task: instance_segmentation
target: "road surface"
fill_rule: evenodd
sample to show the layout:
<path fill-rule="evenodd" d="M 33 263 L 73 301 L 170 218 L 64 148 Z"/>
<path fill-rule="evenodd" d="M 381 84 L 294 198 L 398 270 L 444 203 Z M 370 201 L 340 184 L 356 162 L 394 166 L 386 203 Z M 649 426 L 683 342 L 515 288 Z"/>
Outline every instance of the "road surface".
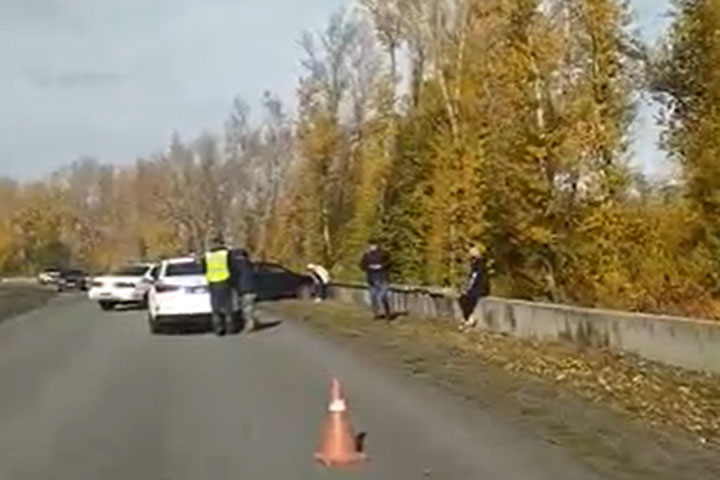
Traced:
<path fill-rule="evenodd" d="M 148 333 L 144 312 L 102 313 L 95 305 L 67 296 L 44 308 L 0 325 L 0 478 L 4 480 L 172 480 L 235 480 L 352 478 L 394 480 L 419 479 L 475 479 L 590 480 L 599 478 L 560 450 L 525 432 L 444 396 L 439 392 L 381 369 L 372 362 L 349 353 L 290 322 L 248 337 L 176 336 L 155 338 Z M 327 472 L 313 462 L 313 454 L 326 409 L 328 381 L 335 374 L 343 381 L 357 431 L 367 432 L 367 448 L 371 461 L 346 473 Z"/>

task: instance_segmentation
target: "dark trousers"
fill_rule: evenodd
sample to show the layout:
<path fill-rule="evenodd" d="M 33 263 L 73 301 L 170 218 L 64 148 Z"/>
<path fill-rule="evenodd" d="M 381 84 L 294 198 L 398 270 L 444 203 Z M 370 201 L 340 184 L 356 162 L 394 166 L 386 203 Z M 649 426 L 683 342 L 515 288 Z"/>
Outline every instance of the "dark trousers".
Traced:
<path fill-rule="evenodd" d="M 255 308 L 257 296 L 254 292 L 245 292 L 243 293 L 239 293 L 243 320 L 244 324 L 244 331 L 249 332 L 255 330 L 260 325 L 255 315 Z"/>
<path fill-rule="evenodd" d="M 213 328 L 216 333 L 225 333 L 232 330 L 233 324 L 233 308 L 232 289 L 230 281 L 225 282 L 211 283 L 209 287 L 211 303 L 212 313 Z"/>
<path fill-rule="evenodd" d="M 383 279 L 379 279 L 369 283 L 371 304 L 374 315 L 377 317 L 381 315 L 381 308 L 388 319 L 391 317 L 391 313 L 389 297 L 389 283 Z"/>
<path fill-rule="evenodd" d="M 314 287 L 314 298 L 323 300 L 327 298 L 327 284 L 323 283 L 323 282 L 316 279 L 315 278 Z"/>
<path fill-rule="evenodd" d="M 476 308 L 478 303 L 482 296 L 479 292 L 474 292 L 473 291 L 462 294 L 459 299 L 459 303 L 463 317 L 463 319 L 467 322 L 470 318 Z"/>

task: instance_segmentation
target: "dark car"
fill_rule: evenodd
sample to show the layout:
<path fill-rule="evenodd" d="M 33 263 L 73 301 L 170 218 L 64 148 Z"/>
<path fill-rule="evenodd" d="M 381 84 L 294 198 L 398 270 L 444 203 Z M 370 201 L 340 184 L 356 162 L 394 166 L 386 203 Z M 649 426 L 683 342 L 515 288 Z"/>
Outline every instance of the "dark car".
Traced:
<path fill-rule="evenodd" d="M 58 291 L 61 292 L 71 290 L 87 291 L 88 287 L 88 275 L 81 270 L 75 269 L 66 269 L 60 271 L 59 275 L 56 281 Z"/>
<path fill-rule="evenodd" d="M 260 262 L 255 265 L 255 286 L 259 301 L 275 300 L 293 298 L 308 298 L 312 289 L 313 281 L 312 276 L 295 273 L 277 264 Z"/>

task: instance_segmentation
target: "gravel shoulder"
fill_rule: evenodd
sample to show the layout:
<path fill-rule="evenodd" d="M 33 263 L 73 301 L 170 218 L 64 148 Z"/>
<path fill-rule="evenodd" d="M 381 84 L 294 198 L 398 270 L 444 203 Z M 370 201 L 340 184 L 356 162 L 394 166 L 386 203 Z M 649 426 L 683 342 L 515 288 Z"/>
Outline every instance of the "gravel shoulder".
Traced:
<path fill-rule="evenodd" d="M 54 290 L 31 284 L 20 284 L 7 283 L 5 284 L 0 284 L 0 323 L 14 317 L 28 312 L 34 309 L 46 305 L 55 295 Z"/>
<path fill-rule="evenodd" d="M 594 350 L 581 350 L 564 344 L 546 345 L 481 332 L 461 333 L 449 322 L 401 318 L 390 324 L 372 321 L 369 313 L 357 307 L 329 302 L 320 305 L 291 301 L 262 306 L 267 315 L 294 319 L 318 333 L 379 363 L 449 392 L 501 420 L 509 422 L 548 443 L 560 446 L 594 470 L 618 479 L 650 479 L 667 480 L 707 478 L 720 478 L 720 383 L 718 378 L 671 368 L 632 357 Z"/>

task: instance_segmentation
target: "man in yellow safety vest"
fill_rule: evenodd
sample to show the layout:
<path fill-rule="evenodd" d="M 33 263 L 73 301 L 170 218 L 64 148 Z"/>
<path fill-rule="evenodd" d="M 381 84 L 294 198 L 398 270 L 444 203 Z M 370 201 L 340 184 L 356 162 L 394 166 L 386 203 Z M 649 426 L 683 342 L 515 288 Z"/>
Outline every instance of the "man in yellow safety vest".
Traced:
<path fill-rule="evenodd" d="M 232 333 L 234 328 L 233 315 L 233 304 L 231 276 L 231 270 L 229 250 L 221 236 L 216 236 L 212 241 L 210 250 L 204 255 L 203 262 L 205 274 L 209 289 L 211 301 L 213 329 L 218 336 L 223 336 L 228 333 Z"/>

